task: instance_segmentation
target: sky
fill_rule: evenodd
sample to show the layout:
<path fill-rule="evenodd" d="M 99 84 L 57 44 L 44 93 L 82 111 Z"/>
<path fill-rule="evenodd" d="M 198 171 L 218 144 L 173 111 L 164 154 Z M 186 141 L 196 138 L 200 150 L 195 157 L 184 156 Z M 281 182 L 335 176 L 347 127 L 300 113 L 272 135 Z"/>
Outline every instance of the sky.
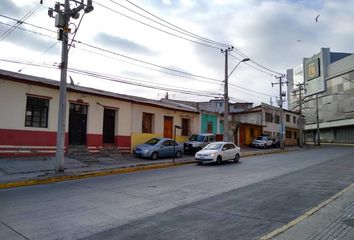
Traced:
<path fill-rule="evenodd" d="M 225 66 L 225 53 L 221 52 L 229 46 L 235 47 L 228 57 L 228 74 L 237 66 L 229 78 L 229 94 L 231 102 L 253 102 L 256 106 L 262 102 L 274 104 L 279 93 L 279 86 L 271 84 L 278 81 L 275 77 L 276 73 L 286 74 L 286 70 L 297 66 L 302 63 L 303 57 L 310 57 L 319 52 L 322 47 L 328 47 L 334 52 L 354 52 L 354 0 L 218 0 L 101 0 L 93 1 L 94 11 L 83 15 L 83 10 L 78 19 L 71 19 L 70 24 L 71 32 L 70 38 L 75 40 L 69 49 L 69 62 L 68 83 L 70 78 L 78 85 L 96 88 L 113 92 L 155 99 L 163 98 L 168 93 L 170 99 L 193 101 L 206 101 L 222 97 L 224 92 Z M 55 6 L 55 1 L 44 0 L 41 6 L 38 0 L 0 0 L 0 69 L 38 76 L 59 81 L 61 75 L 57 65 L 61 62 L 61 43 L 57 38 L 54 18 L 48 16 L 48 8 Z M 9 33 L 13 25 L 31 12 L 34 12 L 15 29 Z M 243 58 L 250 58 L 249 62 L 239 63 Z M 72 1 L 71 8 L 77 7 Z"/>

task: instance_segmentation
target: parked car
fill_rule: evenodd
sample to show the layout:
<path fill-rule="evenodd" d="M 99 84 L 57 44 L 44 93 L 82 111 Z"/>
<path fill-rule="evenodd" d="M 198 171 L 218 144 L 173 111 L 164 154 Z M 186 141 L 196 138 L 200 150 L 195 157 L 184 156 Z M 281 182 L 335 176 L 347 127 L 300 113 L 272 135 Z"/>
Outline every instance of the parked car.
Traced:
<path fill-rule="evenodd" d="M 190 137 L 188 142 L 184 143 L 184 152 L 196 153 L 198 151 L 202 149 L 207 145 L 210 143 L 215 142 L 215 135 L 210 133 L 202 133 L 198 134 L 194 134 Z"/>
<path fill-rule="evenodd" d="M 217 164 L 221 164 L 223 160 L 224 161 L 232 160 L 237 163 L 240 159 L 240 148 L 236 145 L 230 142 L 214 142 L 216 143 L 211 143 L 206 146 L 206 147 L 199 151 L 195 154 L 195 158 L 198 162 L 199 163 L 207 163 L 216 162 Z"/>
<path fill-rule="evenodd" d="M 267 136 L 261 136 L 252 141 L 252 146 L 254 147 L 265 148 L 272 147 L 273 143 L 273 140 Z"/>
<path fill-rule="evenodd" d="M 171 157 L 175 156 L 177 158 L 181 157 L 183 153 L 183 145 L 176 142 L 172 139 L 168 138 L 152 138 L 144 143 L 144 144 L 137 145 L 135 149 L 134 150 L 135 155 L 139 157 L 150 158 L 153 160 L 155 160 L 162 157 Z"/>

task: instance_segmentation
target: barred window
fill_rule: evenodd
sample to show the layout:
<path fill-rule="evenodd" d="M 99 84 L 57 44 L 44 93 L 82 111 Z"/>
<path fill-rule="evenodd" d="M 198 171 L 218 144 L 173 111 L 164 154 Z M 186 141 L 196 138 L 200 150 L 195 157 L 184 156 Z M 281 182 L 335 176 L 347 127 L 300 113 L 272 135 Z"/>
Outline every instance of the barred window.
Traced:
<path fill-rule="evenodd" d="M 48 126 L 48 114 L 49 100 L 47 99 L 39 98 L 28 96 L 27 97 L 26 109 L 25 118 L 25 126 L 28 127 L 38 127 L 47 128 Z"/>
<path fill-rule="evenodd" d="M 292 137 L 292 132 L 290 131 L 286 131 L 286 137 L 287 139 L 291 139 Z"/>
<path fill-rule="evenodd" d="M 275 115 L 275 121 L 274 122 L 278 124 L 280 123 L 280 116 L 279 115 Z"/>
<path fill-rule="evenodd" d="M 270 113 L 265 113 L 265 121 L 268 122 L 273 122 L 273 115 Z"/>

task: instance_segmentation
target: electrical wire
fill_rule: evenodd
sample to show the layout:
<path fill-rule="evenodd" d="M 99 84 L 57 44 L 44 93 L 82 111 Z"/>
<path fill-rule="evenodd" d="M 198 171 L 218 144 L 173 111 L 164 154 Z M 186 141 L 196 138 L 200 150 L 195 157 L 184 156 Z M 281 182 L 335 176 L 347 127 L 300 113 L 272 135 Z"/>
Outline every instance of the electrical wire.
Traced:
<path fill-rule="evenodd" d="M 138 62 L 148 65 L 164 69 L 170 71 L 179 73 L 185 75 L 191 76 L 197 78 L 204 79 L 212 81 L 221 82 L 222 80 L 214 78 L 207 77 L 195 74 L 190 73 L 183 71 L 170 68 L 166 67 L 156 64 L 128 56 L 109 50 L 86 43 L 79 40 L 73 40 L 73 42 L 98 50 L 125 58 Z M 57 38 L 48 35 L 27 29 L 18 27 L 18 29 L 22 30 L 36 34 L 50 38 L 55 39 Z M 34 27 L 38 27 L 38 28 L 52 32 L 56 33 L 55 32 L 49 29 L 44 28 L 33 24 L 29 24 Z M 9 25 L 9 24 L 0 21 L 0 24 Z M 24 24 L 28 24 L 28 23 L 23 22 Z M 12 20 L 17 20 L 15 19 L 14 19 Z"/>
<path fill-rule="evenodd" d="M 148 11 L 134 3 L 128 0 L 125 1 L 142 11 L 148 14 L 161 21 L 162 22 L 159 22 L 146 16 L 131 9 L 117 2 L 112 0 L 107 0 L 125 9 L 138 15 L 151 21 L 155 23 L 163 26 L 167 28 L 185 35 L 192 37 L 201 41 L 204 41 L 210 44 L 217 45 L 223 47 L 230 47 L 231 45 L 219 42 L 205 38 L 186 30 L 179 27 L 167 21 Z M 165 23 L 167 24 L 162 24 Z"/>
<path fill-rule="evenodd" d="M 35 13 L 41 6 L 40 2 L 23 17 L 14 24 L 6 31 L 0 36 L 0 41 L 4 40 L 7 37 L 18 28 L 21 24 Z"/>
<path fill-rule="evenodd" d="M 155 27 L 142 21 L 136 19 L 120 12 L 106 6 L 100 3 L 96 2 L 94 2 L 98 5 L 109 10 L 127 18 L 131 20 L 139 23 L 154 29 L 165 33 L 178 38 L 191 42 L 201 45 L 211 48 L 218 49 L 219 51 L 220 47 L 212 46 L 212 45 L 186 38 L 173 33 L 169 32 L 157 27 Z"/>

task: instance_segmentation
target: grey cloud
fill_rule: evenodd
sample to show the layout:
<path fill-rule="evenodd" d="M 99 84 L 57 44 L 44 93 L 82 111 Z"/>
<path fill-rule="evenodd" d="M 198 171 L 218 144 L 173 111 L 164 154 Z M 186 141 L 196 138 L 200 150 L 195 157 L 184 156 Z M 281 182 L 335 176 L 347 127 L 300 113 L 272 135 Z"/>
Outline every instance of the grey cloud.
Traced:
<path fill-rule="evenodd" d="M 1 0 L 0 9 L 0 13 L 6 15 L 13 16 L 17 16 L 23 13 L 23 8 L 21 7 L 16 5 L 13 1 L 9 0 Z"/>
<path fill-rule="evenodd" d="M 152 55 L 156 54 L 153 51 L 146 47 L 129 40 L 116 36 L 115 36 L 102 32 L 98 33 L 97 33 L 95 37 L 95 41 L 101 44 L 107 45 L 114 48 L 118 48 L 126 51 L 143 54 L 148 55 Z"/>
<path fill-rule="evenodd" d="M 27 32 L 23 30 L 19 29 L 15 29 L 11 34 L 6 37 L 6 41 L 20 46 L 25 47 L 31 50 L 42 52 L 44 51 L 56 41 L 55 39 L 51 40 L 40 36 L 30 32 Z M 59 44 L 45 54 L 56 54 L 56 55 L 60 53 L 60 49 Z M 0 33 L 4 32 L 10 28 L 10 26 L 0 25 Z"/>

